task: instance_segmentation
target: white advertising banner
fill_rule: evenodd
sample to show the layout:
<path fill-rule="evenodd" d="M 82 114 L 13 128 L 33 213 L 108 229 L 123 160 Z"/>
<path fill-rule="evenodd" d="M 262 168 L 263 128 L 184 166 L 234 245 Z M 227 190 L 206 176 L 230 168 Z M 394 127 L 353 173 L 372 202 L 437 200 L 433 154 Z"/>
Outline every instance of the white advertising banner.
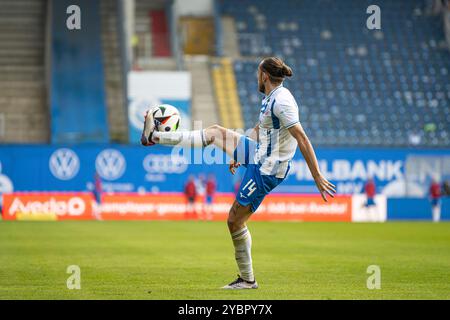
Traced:
<path fill-rule="evenodd" d="M 191 76 L 189 72 L 173 71 L 131 71 L 128 76 L 128 99 L 129 137 L 131 143 L 139 143 L 142 130 L 145 111 L 151 107 L 161 104 L 169 104 L 174 106 L 179 110 L 181 118 L 180 129 L 190 129 L 191 119 Z"/>

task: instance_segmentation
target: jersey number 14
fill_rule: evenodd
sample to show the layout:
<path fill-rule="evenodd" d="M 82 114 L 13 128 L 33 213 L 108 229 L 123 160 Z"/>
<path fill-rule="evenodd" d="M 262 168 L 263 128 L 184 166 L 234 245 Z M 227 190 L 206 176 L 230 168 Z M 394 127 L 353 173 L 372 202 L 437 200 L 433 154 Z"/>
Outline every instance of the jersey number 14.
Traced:
<path fill-rule="evenodd" d="M 245 184 L 245 185 L 242 190 L 244 190 L 243 191 L 247 189 L 248 190 L 247 197 L 249 197 L 256 189 L 256 182 L 251 179 Z"/>

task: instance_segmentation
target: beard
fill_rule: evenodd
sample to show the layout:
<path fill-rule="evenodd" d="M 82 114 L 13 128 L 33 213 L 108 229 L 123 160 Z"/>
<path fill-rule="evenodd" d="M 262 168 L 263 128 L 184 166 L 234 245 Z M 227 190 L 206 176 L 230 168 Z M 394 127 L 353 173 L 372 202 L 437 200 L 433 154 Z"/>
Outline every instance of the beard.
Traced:
<path fill-rule="evenodd" d="M 259 85 L 259 91 L 264 94 L 265 94 L 265 87 L 264 83 L 260 82 Z"/>

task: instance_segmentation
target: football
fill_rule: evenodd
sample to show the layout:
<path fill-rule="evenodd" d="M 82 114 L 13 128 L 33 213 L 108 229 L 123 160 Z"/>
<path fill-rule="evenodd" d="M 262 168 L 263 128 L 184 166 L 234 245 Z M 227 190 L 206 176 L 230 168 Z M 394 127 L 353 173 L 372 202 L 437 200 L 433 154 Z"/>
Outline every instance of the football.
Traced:
<path fill-rule="evenodd" d="M 156 129 L 159 131 L 164 132 L 176 131 L 178 129 L 180 122 L 180 116 L 179 112 L 177 108 L 171 105 L 166 104 L 162 104 L 157 106 L 152 110 L 156 125 Z"/>

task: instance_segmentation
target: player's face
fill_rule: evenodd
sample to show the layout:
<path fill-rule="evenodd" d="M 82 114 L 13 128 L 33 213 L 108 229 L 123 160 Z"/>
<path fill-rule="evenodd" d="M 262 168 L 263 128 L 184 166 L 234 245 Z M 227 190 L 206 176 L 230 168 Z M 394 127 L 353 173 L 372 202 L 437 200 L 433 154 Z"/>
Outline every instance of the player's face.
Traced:
<path fill-rule="evenodd" d="M 258 82 L 258 86 L 259 90 L 261 93 L 265 93 L 265 87 L 263 78 L 264 74 L 261 70 L 260 66 L 259 68 L 258 66 L 257 76 Z"/>

